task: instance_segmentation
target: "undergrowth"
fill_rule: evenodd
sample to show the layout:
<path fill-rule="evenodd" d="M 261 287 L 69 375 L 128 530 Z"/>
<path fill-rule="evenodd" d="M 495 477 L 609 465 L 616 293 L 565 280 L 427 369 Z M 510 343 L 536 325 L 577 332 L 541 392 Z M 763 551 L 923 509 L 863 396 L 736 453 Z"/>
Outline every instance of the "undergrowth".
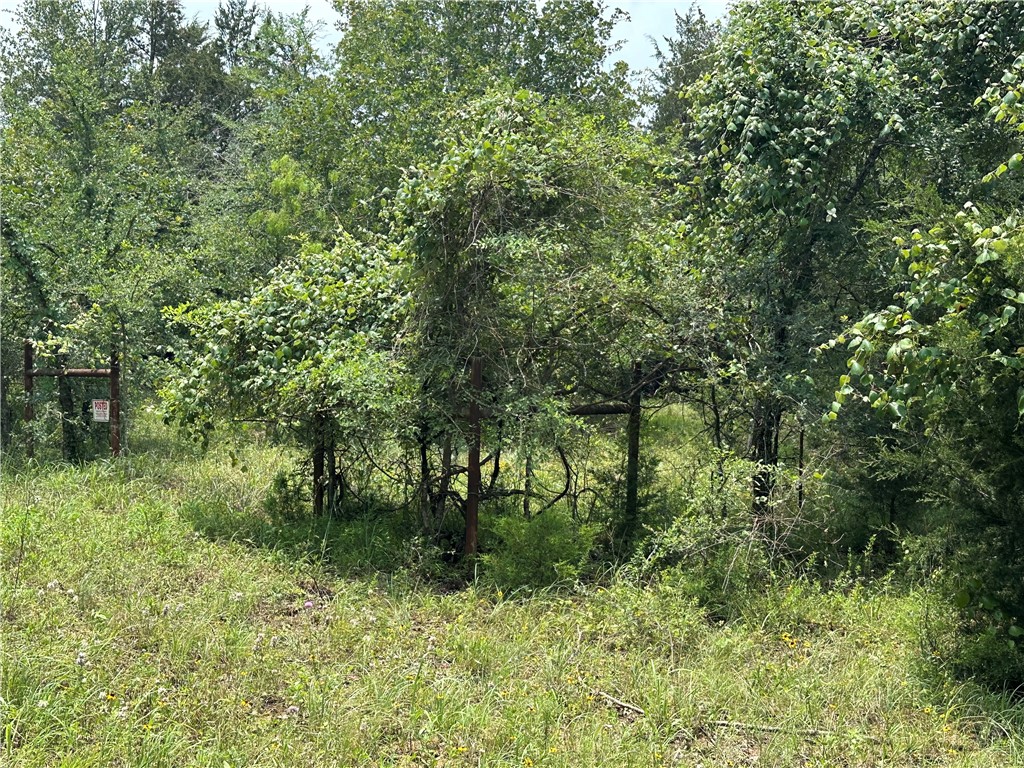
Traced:
<path fill-rule="evenodd" d="M 598 766 L 1003 766 L 1022 764 L 1022 709 L 1012 697 L 955 676 L 955 617 L 927 591 L 853 579 L 835 588 L 762 569 L 738 571 L 716 606 L 701 597 L 714 586 L 690 556 L 706 533 L 675 530 L 663 551 L 677 559 L 660 571 L 627 570 L 557 589 L 502 589 L 485 560 L 465 584 L 433 578 L 438 561 L 427 545 L 403 534 L 403 524 L 365 516 L 345 522 L 282 514 L 289 496 L 278 480 L 293 460 L 251 433 L 240 449 L 222 445 L 202 455 L 154 428 L 131 456 L 78 468 L 26 467 L 4 474 L 0 553 L 3 568 L 0 667 L 0 753 L 6 766 Z M 578 569 L 582 551 L 563 541 L 565 575 Z M 516 529 L 495 532 L 530 547 L 532 534 Z M 715 555 L 708 560 L 715 570 L 731 566 Z M 496 569 L 526 567 L 507 558 Z"/>

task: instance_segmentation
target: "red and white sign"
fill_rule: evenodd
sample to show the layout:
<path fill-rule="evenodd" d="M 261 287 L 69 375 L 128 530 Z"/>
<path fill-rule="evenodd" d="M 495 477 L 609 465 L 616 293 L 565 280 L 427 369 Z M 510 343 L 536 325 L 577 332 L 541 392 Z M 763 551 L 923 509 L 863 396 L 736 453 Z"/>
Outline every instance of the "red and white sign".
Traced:
<path fill-rule="evenodd" d="M 94 422 L 109 422 L 110 418 L 109 400 L 92 400 L 92 417 Z"/>

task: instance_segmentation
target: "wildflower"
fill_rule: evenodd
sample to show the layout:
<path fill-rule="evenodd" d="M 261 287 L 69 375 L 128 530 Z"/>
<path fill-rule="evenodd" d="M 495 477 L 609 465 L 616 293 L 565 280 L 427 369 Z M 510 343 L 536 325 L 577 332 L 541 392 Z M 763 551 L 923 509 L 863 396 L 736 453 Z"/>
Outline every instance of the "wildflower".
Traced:
<path fill-rule="evenodd" d="M 526 757 L 523 764 L 527 768 L 529 768 L 534 765 L 534 763 L 532 759 L 528 757 Z"/>
<path fill-rule="evenodd" d="M 307 609 L 311 609 L 314 607 L 314 603 L 312 601 L 308 600 L 304 602 L 304 608 Z"/>

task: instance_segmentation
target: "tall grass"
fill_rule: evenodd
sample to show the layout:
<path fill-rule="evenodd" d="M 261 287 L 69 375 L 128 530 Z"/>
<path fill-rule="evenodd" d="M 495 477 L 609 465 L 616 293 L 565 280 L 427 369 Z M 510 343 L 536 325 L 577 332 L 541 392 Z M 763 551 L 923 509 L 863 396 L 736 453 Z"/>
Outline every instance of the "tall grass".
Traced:
<path fill-rule="evenodd" d="M 133 456 L 79 467 L 29 467 L 4 475 L 0 534 L 2 629 L 0 656 L 0 755 L 5 766 L 566 766 L 1003 766 L 1022 764 L 1022 710 L 1014 699 L 953 676 L 946 655 L 950 616 L 926 591 L 900 592 L 884 584 L 829 591 L 810 580 L 771 578 L 746 590 L 728 617 L 710 609 L 685 588 L 686 573 L 643 582 L 615 576 L 569 589 L 504 592 L 481 578 L 455 590 L 415 579 L 414 547 L 394 524 L 371 519 L 332 523 L 282 515 L 273 505 L 275 480 L 293 459 L 250 435 L 239 445 L 222 444 L 204 455 L 155 429 Z"/>

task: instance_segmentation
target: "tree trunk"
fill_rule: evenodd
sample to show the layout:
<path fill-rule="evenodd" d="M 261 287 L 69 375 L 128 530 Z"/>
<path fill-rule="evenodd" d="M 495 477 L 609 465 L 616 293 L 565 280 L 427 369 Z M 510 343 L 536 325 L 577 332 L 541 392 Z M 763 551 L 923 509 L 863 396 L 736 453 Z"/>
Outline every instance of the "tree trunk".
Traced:
<path fill-rule="evenodd" d="M 34 346 L 27 339 L 24 343 L 24 366 L 23 370 L 24 402 L 24 408 L 23 417 L 25 425 L 26 456 L 31 459 L 34 455 L 34 437 L 33 433 L 34 409 L 34 377 L 32 373 L 34 367 Z"/>
<path fill-rule="evenodd" d="M 342 485 L 340 477 L 334 430 L 332 429 L 326 444 L 326 457 L 328 478 L 327 493 L 327 510 L 332 516 L 338 514 L 341 500 Z"/>
<path fill-rule="evenodd" d="M 779 437 L 782 415 L 782 405 L 776 396 L 768 395 L 758 400 L 754 407 L 754 416 L 751 435 L 750 458 L 758 464 L 752 483 L 753 500 L 752 511 L 756 518 L 765 518 L 769 512 L 772 494 L 775 484 L 775 476 L 778 463 Z"/>
<path fill-rule="evenodd" d="M 801 425 L 799 433 L 798 477 L 798 510 L 802 511 L 804 506 L 804 482 L 805 460 L 804 454 L 805 446 L 805 432 L 803 426 Z"/>
<path fill-rule="evenodd" d="M 532 453 L 527 453 L 525 460 L 524 493 L 523 496 L 523 513 L 524 517 L 528 522 L 531 518 L 531 501 L 533 474 Z"/>
<path fill-rule="evenodd" d="M 447 497 L 449 492 L 452 461 L 452 441 L 450 433 L 445 435 L 442 447 L 442 454 L 441 473 L 438 491 L 434 507 L 434 513 L 435 529 L 439 529 L 443 522 L 446 511 Z"/>
<path fill-rule="evenodd" d="M 431 476 L 429 458 L 429 443 L 428 428 L 426 423 L 421 423 L 417 431 L 417 440 L 419 455 L 419 502 L 423 534 L 430 534 L 434 529 L 432 517 Z"/>

